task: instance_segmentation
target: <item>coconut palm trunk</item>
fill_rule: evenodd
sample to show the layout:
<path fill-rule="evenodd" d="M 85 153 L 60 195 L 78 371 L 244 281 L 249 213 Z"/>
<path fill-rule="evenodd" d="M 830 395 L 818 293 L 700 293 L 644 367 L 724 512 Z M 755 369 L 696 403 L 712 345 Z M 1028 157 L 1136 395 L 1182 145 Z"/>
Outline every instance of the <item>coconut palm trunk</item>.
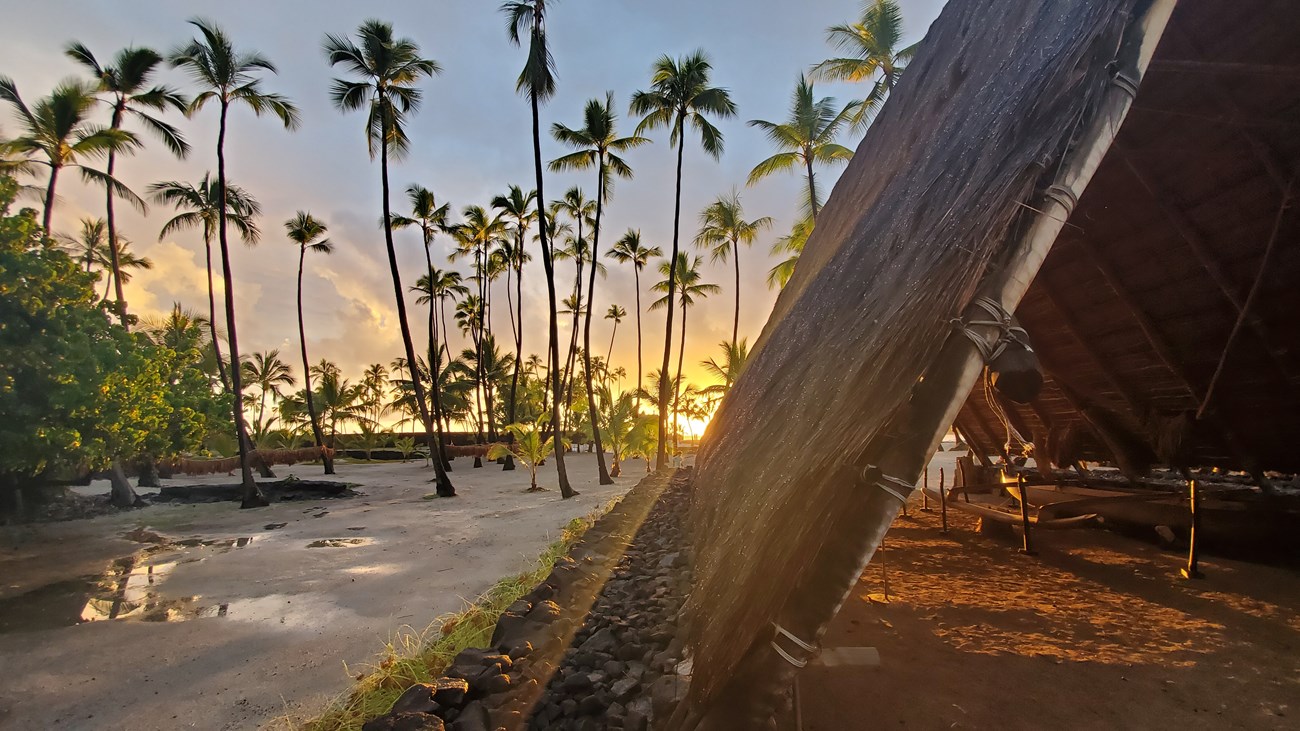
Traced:
<path fill-rule="evenodd" d="M 515 253 L 515 299 L 514 306 L 515 310 L 513 335 L 515 344 L 515 360 L 513 366 L 509 412 L 509 423 L 517 423 L 518 387 L 519 377 L 522 358 L 522 274 L 524 238 L 524 230 L 521 223 L 518 233 L 517 247 Z M 503 471 L 510 471 L 516 469 L 513 456 L 508 455 L 503 466 Z M 513 444 L 513 434 L 507 438 Z"/>
<path fill-rule="evenodd" d="M 597 461 L 599 485 L 608 485 L 614 483 L 606 466 L 601 438 L 595 392 L 593 386 L 591 352 L 591 333 L 592 313 L 595 307 L 594 294 L 598 264 L 599 238 L 605 183 L 605 158 L 602 150 L 599 158 L 596 209 L 591 250 L 592 267 L 589 275 L 588 298 L 584 327 L 584 366 L 589 416 Z"/>
<path fill-rule="evenodd" d="M 129 328 L 126 307 L 126 302 L 123 291 L 119 252 L 116 230 L 113 186 L 106 183 L 106 213 L 108 244 L 110 259 L 111 275 L 115 289 L 119 320 L 123 328 Z M 121 127 L 125 103 L 125 99 L 121 97 L 114 107 L 110 129 L 117 130 Z M 116 156 L 116 149 L 110 149 L 107 159 L 106 174 L 109 179 L 114 179 Z"/>
<path fill-rule="evenodd" d="M 684 150 L 684 121 L 686 112 L 683 108 L 677 115 L 675 134 L 678 146 L 676 177 L 673 240 L 669 262 L 676 263 L 679 249 L 682 177 Z M 661 469 L 667 466 L 666 438 L 668 422 L 667 406 L 669 402 L 669 383 L 667 378 L 660 377 L 659 397 L 660 411 L 658 418 L 659 433 L 656 456 L 656 469 Z M 666 308 L 665 345 L 660 374 L 667 374 L 670 366 L 672 346 L 672 332 L 676 278 L 675 273 L 669 276 Z"/>
<path fill-rule="evenodd" d="M 679 432 L 678 421 L 682 372 L 686 337 L 687 315 L 687 305 L 683 299 L 682 310 L 682 317 L 679 356 L 675 378 L 673 382 L 673 422 L 674 448 L 678 447 Z"/>
<path fill-rule="evenodd" d="M 437 326 L 436 313 L 439 300 L 432 290 L 433 284 L 434 270 L 428 244 L 424 247 L 428 277 L 430 281 L 429 306 L 427 322 L 428 356 L 428 364 L 430 376 L 430 396 L 433 406 L 434 425 L 437 431 L 437 444 L 436 451 L 430 446 L 430 460 L 438 459 L 444 471 L 451 471 L 452 467 L 446 453 L 444 424 L 440 393 L 438 352 L 440 347 Z"/>
<path fill-rule="evenodd" d="M 431 454 L 437 453 L 438 442 L 425 397 L 423 384 L 417 373 L 417 362 L 410 330 L 392 233 L 392 222 L 388 168 L 388 136 L 386 128 L 380 136 L 380 153 L 381 185 L 385 242 L 393 285 L 401 335 L 407 360 L 411 374 L 411 382 L 421 421 L 425 429 Z M 441 497 L 455 496 L 455 490 L 439 459 L 433 460 L 435 471 L 436 493 Z M 381 90 L 378 101 L 381 108 L 386 108 L 385 95 Z M 385 128 L 390 123 L 386 116 L 384 120 Z"/>
<path fill-rule="evenodd" d="M 549 344 L 551 367 L 552 396 L 551 411 L 552 430 L 555 434 L 557 447 L 554 451 L 556 461 L 557 477 L 562 497 L 566 499 L 579 494 L 571 488 L 568 478 L 563 449 L 558 447 L 561 442 L 559 431 L 561 423 L 559 401 L 561 393 L 559 359 L 558 310 L 555 290 L 554 265 L 550 244 L 547 239 L 545 215 L 540 202 L 545 200 L 543 184 L 543 168 L 540 144 L 540 115 L 536 89 L 529 92 L 532 117 L 532 132 L 537 193 L 540 237 L 544 269 L 548 285 L 549 317 Z"/>
<path fill-rule="evenodd" d="M 216 314 L 215 293 L 212 260 L 212 234 L 209 225 L 205 223 L 204 228 L 205 258 L 209 309 L 208 323 L 219 376 L 223 389 L 227 392 L 231 392 L 231 385 L 219 345 Z"/>
<path fill-rule="evenodd" d="M 233 279 L 228 245 L 226 216 L 227 204 L 224 144 L 227 126 L 228 101 L 222 98 L 217 148 L 219 191 L 218 237 L 224 289 L 224 306 L 231 360 L 229 375 L 232 388 L 233 402 L 232 408 L 238 441 L 242 491 L 241 509 L 270 505 L 253 478 L 251 468 L 252 451 L 243 410 L 241 361 L 239 353 L 233 291 Z"/>
<path fill-rule="evenodd" d="M 642 388 L 643 368 L 642 358 L 643 354 L 642 335 L 642 308 L 640 295 L 641 291 L 639 280 L 640 267 L 633 263 L 634 283 L 636 290 L 635 296 L 637 331 L 637 363 L 636 402 L 637 411 L 639 414 L 640 396 Z"/>
<path fill-rule="evenodd" d="M 56 188 L 60 167 L 56 165 L 51 165 L 51 170 L 47 186 L 44 203 L 42 223 L 45 234 L 47 237 L 51 235 L 51 220 Z"/>
<path fill-rule="evenodd" d="M 305 259 L 306 246 L 300 246 L 300 258 L 297 279 L 297 311 L 304 383 L 304 398 L 316 446 L 320 449 L 324 466 L 324 474 L 331 475 L 335 473 L 332 457 L 325 448 L 324 440 L 313 397 L 304 321 L 302 295 L 303 272 Z"/>
<path fill-rule="evenodd" d="M 733 333 L 731 341 L 734 348 L 738 340 L 738 327 L 740 304 L 740 276 L 739 253 L 739 241 L 734 241 L 732 245 L 732 255 L 734 267 L 735 279 L 735 306 L 733 320 Z"/>

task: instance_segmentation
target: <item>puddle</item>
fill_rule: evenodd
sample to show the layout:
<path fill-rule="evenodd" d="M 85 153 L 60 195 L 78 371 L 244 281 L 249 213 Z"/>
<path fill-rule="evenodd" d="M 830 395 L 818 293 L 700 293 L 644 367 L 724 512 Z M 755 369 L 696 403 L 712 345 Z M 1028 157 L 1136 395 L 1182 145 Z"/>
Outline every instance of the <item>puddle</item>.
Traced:
<path fill-rule="evenodd" d="M 160 589 L 175 566 L 203 561 L 211 555 L 244 548 L 253 542 L 253 538 L 208 539 L 194 538 L 171 542 L 142 528 L 127 535 L 129 539 L 152 543 L 149 547 L 133 555 L 113 561 L 102 574 L 80 577 L 47 585 L 20 595 L 0 599 L 0 634 L 61 628 L 92 622 L 114 620 L 161 622 L 181 621 L 205 615 L 199 604 L 200 596 L 164 596 Z M 177 547 L 201 551 L 176 551 Z"/>
<path fill-rule="evenodd" d="M 332 538 L 313 541 L 307 544 L 307 548 L 343 548 L 354 547 L 373 544 L 375 539 L 367 538 Z"/>
<path fill-rule="evenodd" d="M 254 537 L 241 537 L 230 539 L 207 539 L 193 538 L 180 540 L 172 542 L 172 545 L 186 547 L 211 547 L 232 549 L 233 548 L 243 548 L 248 546 L 255 540 Z"/>
<path fill-rule="evenodd" d="M 103 575 L 80 578 L 48 585 L 21 595 L 0 600 L 0 633 L 49 629 L 105 620 L 174 621 L 185 618 L 199 597 L 161 597 L 158 592 L 159 586 L 180 561 L 151 562 L 147 559 L 133 556 L 114 561 Z"/>

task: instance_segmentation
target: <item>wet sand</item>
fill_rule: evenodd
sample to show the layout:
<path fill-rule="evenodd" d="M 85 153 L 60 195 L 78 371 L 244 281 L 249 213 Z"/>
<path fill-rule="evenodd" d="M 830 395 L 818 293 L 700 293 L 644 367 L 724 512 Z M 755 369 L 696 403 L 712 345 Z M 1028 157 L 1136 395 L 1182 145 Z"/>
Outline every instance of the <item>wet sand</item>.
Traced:
<path fill-rule="evenodd" d="M 965 729 L 1285 729 L 1300 723 L 1300 576 L 1294 570 L 1202 556 L 1203 580 L 1185 581 L 1177 574 L 1185 555 L 1100 530 L 1041 531 L 1035 534 L 1037 558 L 1017 554 L 1018 543 L 995 540 L 976 534 L 974 517 L 949 510 L 950 533 L 940 534 L 940 511 L 920 512 L 920 496 L 914 494 L 907 518 L 900 517 L 887 535 L 884 550 L 868 569 L 827 633 L 825 646 L 872 646 L 881 654 L 879 667 L 809 667 L 800 674 L 802 728 L 806 731 L 879 728 Z M 891 601 L 882 604 L 886 575 Z"/>
<path fill-rule="evenodd" d="M 644 463 L 629 461 L 615 486 L 596 486 L 594 456 L 581 453 L 566 461 L 578 497 L 562 502 L 557 490 L 527 495 L 528 471 L 503 472 L 494 464 L 472 470 L 468 459 L 456 459 L 452 476 L 461 497 L 427 501 L 432 473 L 420 463 L 339 464 L 337 479 L 360 484 L 361 498 L 285 501 L 264 509 L 240 511 L 235 504 L 161 505 L 94 519 L 0 528 L 0 729 L 252 729 L 283 715 L 309 713 L 346 688 L 353 676 L 403 624 L 423 630 L 436 616 L 458 609 L 501 577 L 527 566 L 569 520 L 604 506 L 643 477 Z M 279 476 L 319 477 L 320 466 L 277 467 Z M 539 470 L 539 484 L 555 487 L 554 461 Z M 167 484 L 208 484 L 227 480 L 208 476 L 173 480 Z M 106 492 L 106 482 L 91 487 Z"/>

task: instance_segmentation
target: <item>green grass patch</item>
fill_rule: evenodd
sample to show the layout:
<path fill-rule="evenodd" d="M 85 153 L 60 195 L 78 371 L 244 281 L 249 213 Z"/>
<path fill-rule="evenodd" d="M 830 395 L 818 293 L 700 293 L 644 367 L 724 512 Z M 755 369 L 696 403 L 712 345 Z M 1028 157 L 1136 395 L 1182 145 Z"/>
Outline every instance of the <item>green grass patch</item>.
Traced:
<path fill-rule="evenodd" d="M 572 520 L 562 529 L 560 537 L 543 551 L 531 568 L 500 580 L 461 611 L 441 616 L 421 632 L 406 626 L 386 643 L 376 662 L 357 674 L 355 686 L 331 702 L 324 712 L 300 725 L 288 716 L 276 720 L 271 727 L 309 731 L 357 731 L 366 720 L 385 714 L 403 691 L 414 683 L 430 682 L 441 676 L 454 657 L 465 648 L 487 646 L 498 618 L 504 610 L 547 577 L 555 564 L 601 515 L 617 502 L 613 500 L 606 508 Z"/>

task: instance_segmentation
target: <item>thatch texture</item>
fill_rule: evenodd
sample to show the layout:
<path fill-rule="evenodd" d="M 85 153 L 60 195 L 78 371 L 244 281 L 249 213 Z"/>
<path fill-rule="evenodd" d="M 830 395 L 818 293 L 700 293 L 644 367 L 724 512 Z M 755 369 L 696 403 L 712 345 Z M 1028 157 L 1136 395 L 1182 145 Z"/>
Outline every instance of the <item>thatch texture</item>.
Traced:
<path fill-rule="evenodd" d="M 1035 214 L 1032 210 L 1077 132 L 1086 124 L 1109 79 L 1108 71 L 1138 0 L 1074 0 L 1050 3 L 1002 0 L 953 0 L 931 28 L 917 56 L 832 193 L 790 283 L 780 297 L 746 369 L 714 417 L 700 454 L 694 504 L 695 582 L 688 611 L 696 665 L 689 703 L 705 706 L 733 674 L 750 647 L 771 637 L 771 628 L 822 549 L 864 529 L 853 521 L 872 494 L 836 477 L 846 464 L 855 464 L 925 374 L 980 281 Z"/>

